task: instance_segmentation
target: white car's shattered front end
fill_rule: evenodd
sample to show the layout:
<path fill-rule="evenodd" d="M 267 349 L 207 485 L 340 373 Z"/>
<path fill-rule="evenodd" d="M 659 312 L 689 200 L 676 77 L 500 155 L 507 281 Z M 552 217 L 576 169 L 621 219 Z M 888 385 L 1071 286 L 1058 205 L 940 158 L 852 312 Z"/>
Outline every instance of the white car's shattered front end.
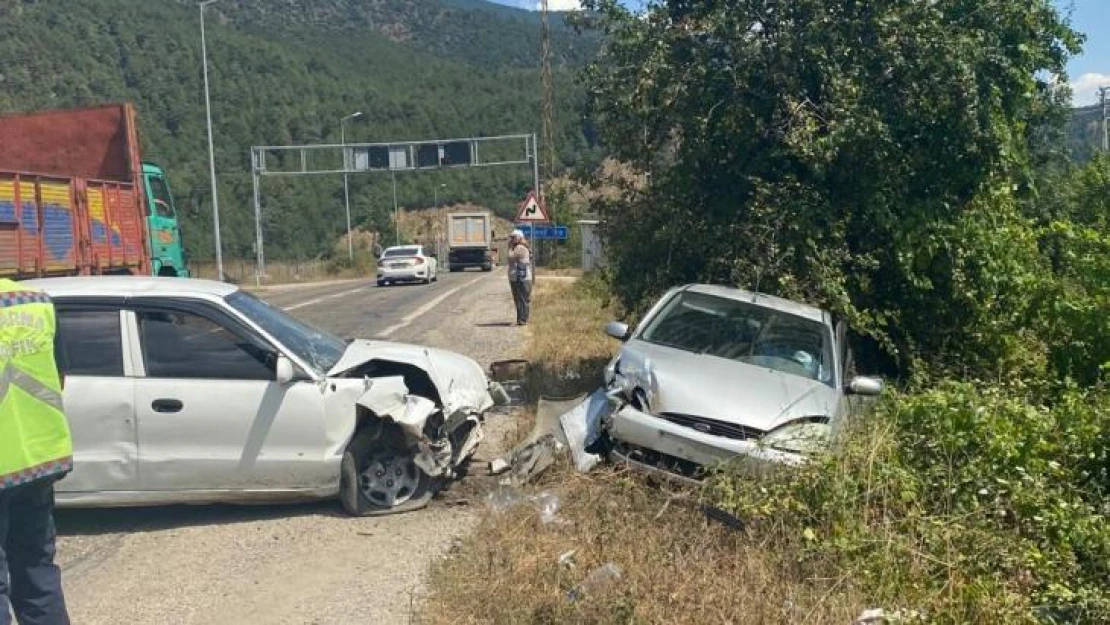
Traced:
<path fill-rule="evenodd" d="M 490 382 L 481 367 L 473 360 L 459 354 L 431 348 L 387 342 L 354 341 L 328 377 L 364 377 L 366 388 L 354 401 L 376 418 L 386 419 L 398 425 L 417 450 L 414 460 L 421 470 L 433 477 L 450 477 L 460 465 L 472 456 L 483 435 L 481 424 L 483 415 L 504 397 L 504 392 L 495 382 Z M 418 380 L 411 389 L 412 373 L 408 372 L 409 382 L 406 382 L 406 367 L 425 372 L 433 388 L 428 388 Z M 439 417 L 438 427 L 429 428 L 429 420 Z M 400 375 L 378 376 L 395 371 Z"/>

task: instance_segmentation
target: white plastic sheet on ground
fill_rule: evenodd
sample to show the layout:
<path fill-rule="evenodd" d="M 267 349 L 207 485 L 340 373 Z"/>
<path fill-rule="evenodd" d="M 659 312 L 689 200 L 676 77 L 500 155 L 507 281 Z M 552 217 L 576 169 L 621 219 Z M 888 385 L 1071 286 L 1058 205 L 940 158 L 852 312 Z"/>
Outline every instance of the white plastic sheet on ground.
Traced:
<path fill-rule="evenodd" d="M 599 389 L 579 404 L 558 418 L 570 450 L 575 468 L 581 472 L 588 472 L 601 461 L 601 457 L 587 452 L 586 448 L 600 436 L 601 418 L 613 409 L 605 389 Z"/>

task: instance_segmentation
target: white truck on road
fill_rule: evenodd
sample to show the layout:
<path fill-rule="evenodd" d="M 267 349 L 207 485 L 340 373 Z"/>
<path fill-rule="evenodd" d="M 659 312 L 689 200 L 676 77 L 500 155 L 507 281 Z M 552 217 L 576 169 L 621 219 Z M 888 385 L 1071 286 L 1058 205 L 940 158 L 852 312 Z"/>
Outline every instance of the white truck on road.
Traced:
<path fill-rule="evenodd" d="M 447 214 L 448 267 L 450 272 L 456 272 L 471 267 L 478 267 L 487 272 L 492 270 L 491 251 L 494 233 L 491 229 L 492 215 L 488 212 L 468 212 Z"/>

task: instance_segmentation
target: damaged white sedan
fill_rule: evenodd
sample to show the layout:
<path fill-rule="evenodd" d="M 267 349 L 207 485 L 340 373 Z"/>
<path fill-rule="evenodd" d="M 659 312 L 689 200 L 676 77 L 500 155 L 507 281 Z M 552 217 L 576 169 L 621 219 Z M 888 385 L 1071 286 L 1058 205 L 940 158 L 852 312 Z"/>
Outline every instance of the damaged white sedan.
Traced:
<path fill-rule="evenodd" d="M 733 288 L 705 285 L 690 285 L 669 291 L 649 312 L 635 333 L 622 323 L 609 323 L 607 333 L 626 342 L 605 373 L 611 394 L 623 397 L 627 405 L 605 418 L 605 429 L 612 458 L 650 470 L 661 470 L 684 477 L 697 477 L 705 467 L 743 456 L 781 464 L 798 464 L 810 453 L 825 446 L 838 423 L 851 409 L 851 396 L 878 395 L 883 383 L 875 378 L 859 377 L 846 381 L 849 359 L 845 324 L 835 323 L 828 311 L 787 300 Z"/>
<path fill-rule="evenodd" d="M 338 496 L 348 514 L 369 515 L 411 510 L 426 505 L 440 485 L 461 473 L 481 438 L 483 416 L 504 394 L 470 358 L 441 350 L 383 342 L 344 341 L 305 324 L 234 286 L 195 279 L 123 278 L 65 278 L 30 281 L 54 299 L 58 321 L 57 360 L 65 378 L 64 401 L 75 444 L 74 471 L 57 485 L 57 505 L 74 507 L 265 502 Z"/>

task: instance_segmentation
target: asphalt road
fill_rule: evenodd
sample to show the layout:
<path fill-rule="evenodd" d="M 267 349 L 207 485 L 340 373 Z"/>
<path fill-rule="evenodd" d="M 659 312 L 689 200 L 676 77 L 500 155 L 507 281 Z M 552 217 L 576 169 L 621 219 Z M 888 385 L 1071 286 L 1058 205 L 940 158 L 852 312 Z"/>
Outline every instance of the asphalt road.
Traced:
<path fill-rule="evenodd" d="M 473 527 L 477 507 L 482 505 L 481 489 L 467 484 L 481 478 L 469 477 L 423 511 L 373 519 L 354 519 L 343 516 L 336 501 L 276 506 L 220 506 L 58 511 L 59 557 L 73 623 L 410 623 L 430 563 Z M 510 325 L 513 315 L 507 284 L 502 273 L 444 273 L 437 284 L 378 288 L 371 279 L 268 289 L 258 295 L 300 318 L 346 338 L 379 338 L 430 345 L 466 353 L 486 366 L 494 360 L 519 356 L 522 331 Z M 500 436 L 511 427 L 512 414 L 491 413 L 476 464 L 501 452 Z"/>

